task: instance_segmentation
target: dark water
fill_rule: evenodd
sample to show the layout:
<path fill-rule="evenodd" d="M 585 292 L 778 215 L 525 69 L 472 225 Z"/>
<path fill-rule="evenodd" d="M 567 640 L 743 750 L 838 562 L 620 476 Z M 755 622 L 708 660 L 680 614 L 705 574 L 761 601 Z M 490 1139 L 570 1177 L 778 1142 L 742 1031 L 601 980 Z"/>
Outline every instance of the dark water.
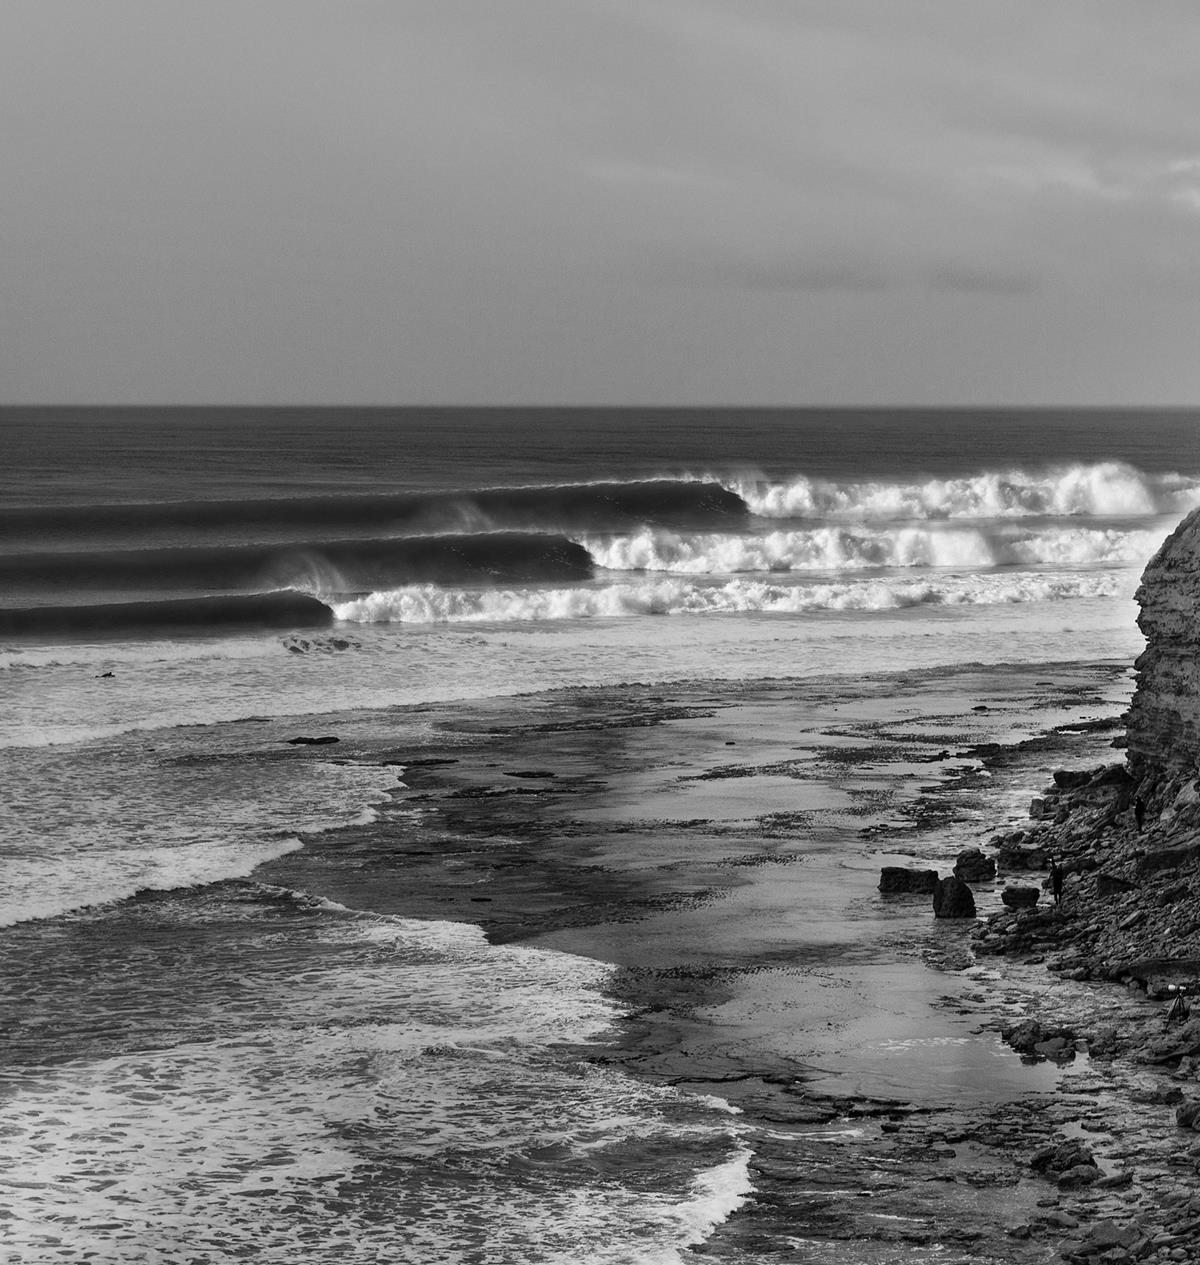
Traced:
<path fill-rule="evenodd" d="M 1200 462 L 1200 410 L 1118 410 L 438 409 L 289 408 L 277 409 L 8 409 L 0 410 L 4 455 L 0 497 L 4 505 L 72 504 L 234 498 L 255 494 L 294 496 L 331 491 L 401 491 L 651 477 L 669 473 L 752 468 L 773 479 L 805 475 L 826 479 L 941 476 L 1015 465 L 1124 461 L 1150 473 L 1195 469 Z"/>

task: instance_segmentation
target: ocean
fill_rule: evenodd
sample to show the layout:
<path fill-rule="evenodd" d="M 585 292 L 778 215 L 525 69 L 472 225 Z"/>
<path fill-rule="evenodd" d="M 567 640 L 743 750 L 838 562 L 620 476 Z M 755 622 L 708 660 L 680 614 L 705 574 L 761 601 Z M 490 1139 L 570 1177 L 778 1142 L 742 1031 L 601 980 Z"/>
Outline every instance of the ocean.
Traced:
<path fill-rule="evenodd" d="M 446 865 L 467 826 L 444 814 L 429 828 L 436 765 L 488 753 L 500 770 L 515 718 L 569 699 L 573 717 L 537 720 L 578 765 L 580 795 L 593 795 L 613 751 L 581 747 L 579 709 L 604 706 L 606 740 L 635 723 L 610 712 L 640 699 L 646 725 L 688 734 L 705 690 L 715 708 L 770 681 L 808 708 L 867 690 L 884 725 L 895 682 L 1048 665 L 1128 665 L 1141 647 L 1132 597 L 1141 569 L 1183 513 L 1200 504 L 1200 414 L 1177 411 L 401 409 L 8 409 L 0 410 L 0 726 L 4 795 L 0 928 L 2 1055 L 0 1121 L 8 1162 L 0 1242 L 10 1261 L 674 1262 L 711 1241 L 712 1260 L 777 1260 L 769 1248 L 716 1250 L 714 1232 L 754 1199 L 753 1138 L 731 1098 L 589 1056 L 634 1022 L 615 952 L 560 937 L 590 923 L 588 877 L 556 878 L 571 898 L 502 931 L 452 893 L 434 905 L 425 857 Z M 963 742 L 1039 732 L 1035 690 L 994 722 L 946 720 L 945 731 Z M 521 861 L 527 890 L 544 881 L 508 794 L 488 830 Z M 645 897 L 659 844 L 649 828 L 622 862 L 622 901 Z M 767 820 L 729 784 L 696 806 L 696 822 Z M 671 817 L 631 761 L 623 786 L 643 785 L 622 821 Z M 795 812 L 849 811 L 836 782 Z M 765 797 L 793 795 L 804 777 L 791 767 L 761 789 Z M 546 769 L 508 769 L 532 805 Z M 546 820 L 547 839 L 565 841 L 583 817 Z M 709 891 L 687 916 L 702 927 L 722 900 Z M 452 792 L 476 808 L 486 790 L 472 783 Z M 603 797 L 586 811 L 618 820 Z"/>

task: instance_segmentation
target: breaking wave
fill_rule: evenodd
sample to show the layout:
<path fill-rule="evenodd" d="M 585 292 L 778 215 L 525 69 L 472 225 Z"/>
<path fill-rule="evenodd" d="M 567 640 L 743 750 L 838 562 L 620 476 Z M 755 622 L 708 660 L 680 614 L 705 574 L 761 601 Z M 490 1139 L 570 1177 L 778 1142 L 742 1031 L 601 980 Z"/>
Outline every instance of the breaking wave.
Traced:
<path fill-rule="evenodd" d="M 1095 571 L 1077 574 L 1045 575 L 1032 572 L 983 575 L 959 574 L 850 580 L 824 584 L 789 584 L 739 578 L 720 584 L 675 579 L 539 590 L 487 589 L 447 589 L 426 585 L 400 588 L 333 605 L 334 617 L 345 622 L 419 624 L 548 621 L 604 617 L 738 613 L 793 614 L 827 611 L 866 612 L 932 605 L 989 605 L 1117 596 L 1132 586 L 1123 573 Z"/>
<path fill-rule="evenodd" d="M 1124 462 L 1112 461 L 1028 470 L 1013 469 L 913 482 L 868 481 L 838 482 L 800 476 L 787 483 L 742 478 L 729 483 L 756 516 L 772 518 L 823 518 L 865 520 L 987 519 L 1050 516 L 1130 518 L 1185 511 L 1200 504 L 1200 479 L 1177 474 L 1149 475 Z"/>
<path fill-rule="evenodd" d="M 1158 544 L 1156 532 L 1074 527 L 1031 531 L 1007 527 L 991 530 L 967 527 L 943 529 L 918 526 L 880 529 L 836 527 L 773 531 L 759 535 L 711 533 L 684 534 L 645 530 L 629 535 L 581 538 L 596 565 L 612 571 L 658 571 L 688 574 L 799 571 L 844 571 L 870 568 L 949 567 L 984 568 L 1005 565 L 1117 565 L 1145 562 Z"/>

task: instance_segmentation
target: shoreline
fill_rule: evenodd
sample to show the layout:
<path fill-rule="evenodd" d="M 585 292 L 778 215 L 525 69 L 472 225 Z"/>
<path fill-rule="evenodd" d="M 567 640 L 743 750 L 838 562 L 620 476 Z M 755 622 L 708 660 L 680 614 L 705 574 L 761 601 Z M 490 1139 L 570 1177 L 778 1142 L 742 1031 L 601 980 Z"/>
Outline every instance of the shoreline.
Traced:
<path fill-rule="evenodd" d="M 1123 664 L 1096 666 L 970 667 L 929 682 L 927 672 L 871 679 L 608 687 L 420 709 L 426 728 L 419 755 L 395 753 L 405 785 L 373 825 L 339 833 L 360 868 L 365 857 L 404 869 L 406 895 L 382 912 L 475 922 L 493 943 L 517 942 L 596 958 L 615 967 L 611 991 L 630 1015 L 613 1044 L 563 1052 L 661 1084 L 729 1100 L 751 1136 L 753 1195 L 703 1245 L 714 1260 L 765 1259 L 785 1241 L 814 1260 L 861 1262 L 864 1243 L 915 1265 L 947 1247 L 972 1252 L 965 1260 L 1041 1261 L 1069 1227 L 1076 1204 L 1013 1159 L 1095 1118 L 1096 1075 L 1025 1066 L 999 1042 L 1003 1010 L 1026 1004 L 1035 986 L 994 965 L 972 968 L 966 927 L 934 923 L 924 901 L 878 897 L 879 866 L 932 858 L 947 870 L 960 847 L 994 831 L 996 781 L 1034 786 L 1048 759 L 1070 759 L 1083 743 L 1092 759 L 1105 733 L 1037 733 L 1029 722 L 1117 707 Z M 309 890 L 313 861 L 323 862 L 323 894 L 357 908 L 354 871 L 330 872 L 332 850 L 310 840 L 305 850 L 263 868 L 258 877 Z M 950 1091 L 919 1070 L 954 1064 Z M 1027 727 L 1023 743 L 996 741 L 1018 718 Z M 847 1185 L 872 1194 L 849 1200 L 835 1193 Z M 1113 1196 L 1087 1191 L 1090 1208 Z M 999 884 L 982 901 L 999 909 Z M 850 1129 L 857 1149 L 839 1140 Z"/>

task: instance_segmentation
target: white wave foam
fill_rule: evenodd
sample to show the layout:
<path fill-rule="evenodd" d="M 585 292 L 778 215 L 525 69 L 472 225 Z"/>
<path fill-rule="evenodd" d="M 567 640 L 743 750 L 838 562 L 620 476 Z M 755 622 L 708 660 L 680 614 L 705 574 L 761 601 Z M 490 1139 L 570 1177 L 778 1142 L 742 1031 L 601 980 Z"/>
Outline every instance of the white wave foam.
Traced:
<path fill-rule="evenodd" d="M 556 1043 L 594 1039 L 620 1012 L 599 987 L 614 968 L 572 955 L 514 946 L 491 946 L 475 927 L 355 913 L 326 901 L 330 920 L 318 930 L 316 954 L 304 932 L 303 971 L 273 925 L 265 945 L 238 942 L 239 1005 L 228 1005 L 227 973 L 215 972 L 188 1003 L 209 1038 L 24 1073 L 0 1106 L 9 1173 L 0 1179 L 8 1211 L 5 1241 L 26 1260 L 187 1261 L 217 1265 L 237 1255 L 270 1261 L 335 1259 L 349 1263 L 493 1260 L 675 1265 L 749 1194 L 748 1153 L 731 1132 L 727 1115 L 679 1091 L 641 1083 L 615 1069 L 581 1066 L 549 1055 Z M 600 1177 L 590 1160 L 598 1154 L 609 1159 Z"/>
<path fill-rule="evenodd" d="M 5 891 L 0 902 L 0 927 L 55 916 L 67 912 L 128 898 L 140 891 L 167 891 L 247 876 L 262 864 L 301 848 L 302 844 L 296 837 L 261 843 L 216 843 L 205 846 L 97 850 L 84 853 L 70 852 L 51 859 L 46 853 L 4 856 Z"/>
<path fill-rule="evenodd" d="M 140 891 L 168 891 L 249 876 L 260 865 L 302 847 L 297 835 L 373 820 L 374 808 L 395 784 L 391 768 L 321 759 L 264 759 L 246 736 L 242 749 L 217 748 L 218 735 L 195 730 L 146 743 L 24 749 L 6 753 L 6 791 L 9 796 L 3 848 L 4 883 L 0 899 L 0 926 L 49 917 L 127 898 Z"/>
<path fill-rule="evenodd" d="M 743 1147 L 730 1160 L 701 1174 L 693 1185 L 694 1197 L 674 1208 L 674 1217 L 683 1232 L 684 1246 L 691 1247 L 704 1242 L 718 1226 L 743 1204 L 754 1189 L 750 1174 L 749 1164 L 754 1153 Z"/>
<path fill-rule="evenodd" d="M 671 579 L 558 589 L 524 590 L 441 589 L 435 586 L 413 586 L 373 594 L 334 607 L 338 620 L 362 623 L 490 623 L 563 620 L 605 617 L 739 613 L 795 614 L 826 611 L 883 611 L 921 605 L 988 605 L 1116 596 L 1133 586 L 1128 577 L 1111 572 L 1053 575 L 1028 573 L 942 574 L 913 579 L 904 577 L 852 580 L 823 584 L 776 583 L 738 578 L 719 585 Z"/>
<path fill-rule="evenodd" d="M 885 567 L 897 568 L 928 567 L 985 568 L 1000 565 L 1111 565 L 1145 563 L 1158 545 L 1157 533 L 1072 527 L 1030 531 L 1007 526 L 995 529 L 918 527 L 876 529 L 837 527 L 774 531 L 762 534 L 677 533 L 647 528 L 629 535 L 585 536 L 579 538 L 599 567 L 619 571 L 660 571 L 681 574 L 721 574 L 792 571 L 846 571 Z"/>
<path fill-rule="evenodd" d="M 756 515 L 775 518 L 894 519 L 987 519 L 1038 516 L 1142 517 L 1179 511 L 1200 505 L 1200 479 L 1180 475 L 1150 476 L 1125 463 L 1114 461 L 1054 467 L 1039 471 L 1015 469 L 912 483 L 876 481 L 842 483 L 800 476 L 787 484 L 740 478 L 729 483 Z"/>

